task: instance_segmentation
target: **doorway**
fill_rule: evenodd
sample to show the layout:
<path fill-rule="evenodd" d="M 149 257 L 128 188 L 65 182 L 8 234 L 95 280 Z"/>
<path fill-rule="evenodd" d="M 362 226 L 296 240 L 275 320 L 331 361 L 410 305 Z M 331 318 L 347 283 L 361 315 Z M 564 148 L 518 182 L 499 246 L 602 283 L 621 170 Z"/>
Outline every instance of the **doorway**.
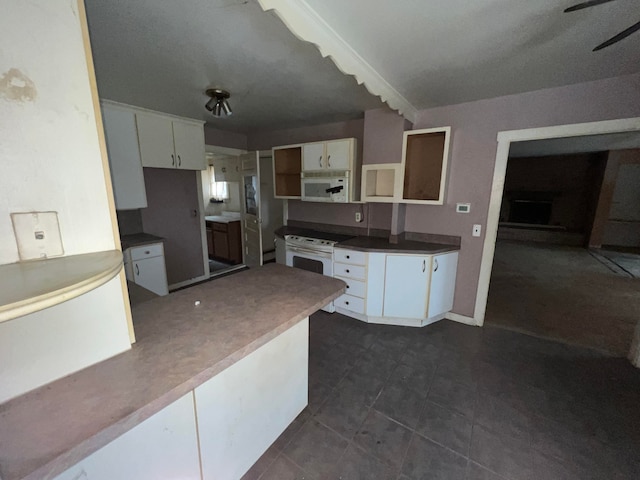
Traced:
<path fill-rule="evenodd" d="M 489 287 L 494 265 L 499 268 L 504 259 L 499 250 L 501 241 L 497 243 L 507 169 L 507 165 L 512 147 L 527 144 L 531 147 L 534 142 L 545 140 L 552 143 L 559 143 L 587 138 L 591 141 L 598 141 L 609 134 L 614 145 L 608 149 L 598 148 L 594 150 L 638 148 L 640 144 L 624 143 L 632 137 L 637 140 L 640 129 L 640 118 L 629 119 L 504 132 L 498 134 L 498 147 L 487 229 L 487 235 L 484 246 L 475 316 L 477 322 L 481 324 L 485 321 L 490 322 L 488 315 L 493 313 L 488 309 Z M 527 260 L 520 263 L 531 266 L 530 270 L 541 276 L 536 283 L 552 295 L 561 296 L 560 284 L 553 285 L 553 278 L 560 279 L 565 274 L 564 285 L 578 282 L 576 278 L 583 282 L 590 283 L 585 278 L 584 273 L 575 273 L 574 277 L 568 267 L 565 272 L 561 272 L 562 264 L 558 267 L 559 260 L 551 261 L 546 274 L 552 278 L 544 277 L 546 266 L 532 259 L 549 257 L 549 251 L 542 251 L 534 245 L 530 250 L 520 250 L 509 245 L 504 255 L 509 263 L 509 256 Z M 569 298 L 565 295 L 560 303 L 554 303 L 558 320 L 562 318 L 562 308 L 569 312 L 574 312 L 577 308 L 569 303 L 586 306 L 585 299 L 593 299 L 597 294 L 584 294 L 581 299 Z M 512 305 L 513 314 L 522 316 L 525 311 L 539 309 L 549 302 L 549 296 L 542 295 L 537 298 L 530 298 L 531 303 L 517 302 Z M 529 221 L 536 218 L 538 222 L 548 223 L 550 214 L 543 205 L 537 205 L 523 215 L 530 215 Z M 609 269 L 581 247 L 564 246 L 565 249 L 578 248 L 595 263 L 590 268 L 610 273 Z M 634 327 L 633 322 L 624 329 L 624 344 L 619 348 L 623 350 L 630 345 Z M 640 361 L 638 349 L 634 346 L 628 356 L 634 363 Z M 630 297 L 624 296 L 612 301 L 611 306 L 618 306 L 628 302 Z M 511 297 L 523 299 L 522 294 L 526 285 L 522 284 L 522 288 Z M 613 327 L 600 322 L 601 332 Z M 500 275 L 496 275 L 496 288 L 500 290 Z M 518 272 L 511 271 L 511 285 Z M 638 321 L 637 309 L 635 311 L 634 322 Z M 503 286 L 510 285 L 508 280 L 503 280 Z M 620 293 L 619 289 L 613 289 L 616 294 Z M 630 296 L 638 292 L 637 288 Z M 551 337 L 558 333 L 553 331 Z"/>

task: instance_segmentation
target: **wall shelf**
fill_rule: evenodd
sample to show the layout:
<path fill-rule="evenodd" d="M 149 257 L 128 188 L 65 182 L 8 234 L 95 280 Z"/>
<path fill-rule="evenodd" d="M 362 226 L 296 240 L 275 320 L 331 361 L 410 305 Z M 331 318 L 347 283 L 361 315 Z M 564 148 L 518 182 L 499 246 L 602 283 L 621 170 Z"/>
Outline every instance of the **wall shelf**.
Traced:
<path fill-rule="evenodd" d="M 101 286 L 116 276 L 123 266 L 122 252 L 115 250 L 106 251 L 27 262 L 0 265 L 0 322 L 11 320 L 61 303 L 79 296 Z"/>
<path fill-rule="evenodd" d="M 402 181 L 401 164 L 374 164 L 362 166 L 362 186 L 361 191 L 363 202 L 398 203 L 401 197 Z"/>

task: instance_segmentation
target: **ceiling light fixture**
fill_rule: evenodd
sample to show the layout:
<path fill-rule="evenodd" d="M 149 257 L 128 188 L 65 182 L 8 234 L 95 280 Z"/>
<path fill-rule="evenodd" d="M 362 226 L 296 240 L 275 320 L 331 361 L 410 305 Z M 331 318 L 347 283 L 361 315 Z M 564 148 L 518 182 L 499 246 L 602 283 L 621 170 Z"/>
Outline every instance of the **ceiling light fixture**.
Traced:
<path fill-rule="evenodd" d="M 225 90 L 217 88 L 210 88 L 205 92 L 207 96 L 212 98 L 206 103 L 205 108 L 209 111 L 216 117 L 221 117 L 223 112 L 227 116 L 232 115 L 232 110 L 227 100 L 230 96 L 229 92 Z"/>

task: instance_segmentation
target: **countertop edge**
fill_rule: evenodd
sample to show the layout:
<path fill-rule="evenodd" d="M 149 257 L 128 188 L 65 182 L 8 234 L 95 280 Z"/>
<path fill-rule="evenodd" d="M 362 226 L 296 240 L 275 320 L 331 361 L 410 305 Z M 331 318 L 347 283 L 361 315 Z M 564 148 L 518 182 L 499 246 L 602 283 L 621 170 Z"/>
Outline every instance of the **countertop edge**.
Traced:
<path fill-rule="evenodd" d="M 328 296 L 302 311 L 289 320 L 282 323 L 269 332 L 194 376 L 189 380 L 176 387 L 124 417 L 116 421 L 109 426 L 98 431 L 92 436 L 81 441 L 74 447 L 58 455 L 25 476 L 7 477 L 0 475 L 0 480 L 40 480 L 44 478 L 52 478 L 64 472 L 79 462 L 100 449 L 190 392 L 194 390 L 212 378 L 260 348 L 334 299 L 344 293 L 345 287 L 340 290 Z"/>
<path fill-rule="evenodd" d="M 368 252 L 391 253 L 421 254 L 426 255 L 435 255 L 460 251 L 460 247 L 453 245 L 444 245 L 439 248 L 412 249 L 400 247 L 396 248 L 392 246 L 389 248 L 370 247 L 354 246 L 341 243 L 337 243 L 334 248 L 346 249 L 350 250 Z"/>

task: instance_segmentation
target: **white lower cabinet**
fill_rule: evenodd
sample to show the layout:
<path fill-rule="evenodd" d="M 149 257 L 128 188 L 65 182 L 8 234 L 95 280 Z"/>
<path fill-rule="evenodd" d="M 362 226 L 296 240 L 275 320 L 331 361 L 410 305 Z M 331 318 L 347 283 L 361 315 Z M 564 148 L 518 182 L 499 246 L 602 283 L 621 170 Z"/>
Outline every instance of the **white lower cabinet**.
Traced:
<path fill-rule="evenodd" d="M 239 480 L 293 421 L 308 404 L 308 351 L 309 321 L 307 317 L 223 371 L 56 477 L 57 480 Z"/>
<path fill-rule="evenodd" d="M 126 250 L 124 256 L 125 273 L 128 280 L 161 296 L 168 295 L 168 286 L 166 274 L 166 269 L 162 243 L 156 243 L 137 247 L 133 247 Z"/>
<path fill-rule="evenodd" d="M 195 396 L 203 476 L 203 480 L 239 480 L 305 407 L 308 402 L 308 317 L 257 350 L 195 389 Z"/>
<path fill-rule="evenodd" d="M 367 253 L 336 248 L 334 254 L 334 276 L 344 281 L 347 285 L 345 294 L 334 301 L 338 312 L 368 322 L 400 325 L 423 326 L 443 318 L 452 309 L 458 256 L 458 251 L 435 255 L 423 255 L 371 252 Z"/>
<path fill-rule="evenodd" d="M 55 478 L 55 480 L 167 480 L 171 479 L 192 480 L 200 479 L 200 469 L 193 392 L 189 393 L 127 432 Z"/>

